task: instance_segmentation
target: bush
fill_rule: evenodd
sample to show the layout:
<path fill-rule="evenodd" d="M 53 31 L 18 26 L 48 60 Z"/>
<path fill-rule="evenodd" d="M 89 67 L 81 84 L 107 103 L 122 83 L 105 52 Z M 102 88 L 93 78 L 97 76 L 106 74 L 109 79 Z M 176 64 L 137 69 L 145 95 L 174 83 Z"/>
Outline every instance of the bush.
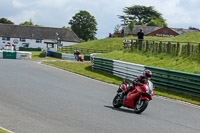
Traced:
<path fill-rule="evenodd" d="M 41 48 L 29 48 L 23 47 L 19 47 L 19 51 L 41 51 Z"/>
<path fill-rule="evenodd" d="M 42 51 L 39 56 L 40 57 L 46 57 L 46 52 L 44 51 Z"/>

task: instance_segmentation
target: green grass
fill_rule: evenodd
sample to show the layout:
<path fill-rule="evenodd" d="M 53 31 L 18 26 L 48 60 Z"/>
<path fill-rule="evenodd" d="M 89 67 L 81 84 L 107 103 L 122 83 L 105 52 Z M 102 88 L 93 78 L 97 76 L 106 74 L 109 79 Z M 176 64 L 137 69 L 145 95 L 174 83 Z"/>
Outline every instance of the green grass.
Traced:
<path fill-rule="evenodd" d="M 6 131 L 0 128 L 0 133 L 10 133 Z"/>
<path fill-rule="evenodd" d="M 99 80 L 105 82 L 119 85 L 122 81 L 122 79 L 118 77 L 112 75 L 101 71 L 96 70 L 92 70 L 91 63 L 81 63 L 63 62 L 44 62 L 43 64 L 51 65 L 52 66 L 69 71 L 79 74 L 89 77 L 93 79 Z M 182 94 L 168 90 L 156 88 L 155 92 L 157 96 L 158 95 L 165 96 L 170 98 L 177 99 L 188 102 L 195 104 L 200 105 L 200 98 L 183 94 Z"/>
<path fill-rule="evenodd" d="M 81 43 L 73 45 L 73 46 L 77 47 L 86 48 L 92 49 L 107 50 L 123 50 L 123 42 L 124 38 L 107 38 L 105 39 L 97 40 L 86 42 Z M 145 37 L 145 39 L 150 40 L 163 40 L 168 38 L 164 37 L 152 37 L 149 36 Z M 138 38 L 135 37 L 126 37 L 127 40 L 136 39 Z"/>
<path fill-rule="evenodd" d="M 86 42 L 74 45 L 74 46 L 87 48 L 100 49 L 111 49 L 114 51 L 106 54 L 100 54 L 96 56 L 106 58 L 124 61 L 133 63 L 157 67 L 174 70 L 179 71 L 187 72 L 191 73 L 200 74 L 200 56 L 195 55 L 195 56 L 186 57 L 180 56 L 172 56 L 167 54 L 161 53 L 163 54 L 155 54 L 157 53 L 151 54 L 147 54 L 147 53 L 130 50 L 124 50 L 122 46 L 123 46 L 123 42 L 124 38 L 108 38 L 104 39 Z M 146 36 L 145 39 L 148 40 L 162 40 L 167 41 L 165 40 L 182 41 L 180 40 L 185 41 L 191 42 L 192 41 L 196 42 L 200 41 L 200 34 L 198 31 L 197 33 L 187 34 L 181 35 L 183 36 L 171 37 L 156 37 Z M 131 39 L 136 39 L 136 37 L 127 37 L 126 39 L 130 40 Z"/>
<path fill-rule="evenodd" d="M 106 83 L 119 84 L 121 80 L 121 78 L 113 76 L 113 75 L 106 73 L 95 70 L 92 70 L 91 63 L 84 63 L 76 62 L 78 63 L 68 62 L 43 62 L 43 64 L 45 64 L 60 68 L 68 71 L 83 75 L 94 79 L 104 81 L 104 80 L 108 82 Z"/>
<path fill-rule="evenodd" d="M 176 57 L 170 56 L 166 54 L 157 54 L 149 55 L 144 53 L 136 52 L 129 50 L 126 50 L 122 51 L 115 51 L 105 54 L 98 54 L 97 57 L 101 57 L 106 58 L 118 60 L 144 65 L 156 67 L 168 69 L 173 70 L 186 72 L 191 73 L 200 74 L 200 58 L 194 57 L 184 57 L 186 58 L 180 57 Z"/>
<path fill-rule="evenodd" d="M 195 32 L 197 33 L 192 33 L 184 34 L 180 36 L 178 36 L 171 38 L 166 39 L 166 40 L 173 41 L 188 42 L 198 42 L 199 44 L 200 40 L 200 32 Z"/>

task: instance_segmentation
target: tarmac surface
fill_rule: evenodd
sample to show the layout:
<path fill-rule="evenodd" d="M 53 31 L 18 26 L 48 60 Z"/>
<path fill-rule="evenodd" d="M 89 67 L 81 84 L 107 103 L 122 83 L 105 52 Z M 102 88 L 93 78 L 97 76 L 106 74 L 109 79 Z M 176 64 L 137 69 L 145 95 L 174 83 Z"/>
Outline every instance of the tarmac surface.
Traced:
<path fill-rule="evenodd" d="M 190 104 L 157 96 L 153 97 L 153 100 L 149 102 L 147 109 L 140 115 L 133 113 L 132 109 L 124 108 L 116 109 L 112 107 L 112 101 L 115 95 L 118 86 L 94 80 L 83 76 L 45 65 L 33 61 L 13 60 L 8 60 L 4 59 L 0 61 L 0 127 L 3 127 L 16 133 L 123 133 L 128 133 L 132 132 L 137 133 L 142 133 L 146 132 L 151 133 L 200 133 L 200 107 Z"/>

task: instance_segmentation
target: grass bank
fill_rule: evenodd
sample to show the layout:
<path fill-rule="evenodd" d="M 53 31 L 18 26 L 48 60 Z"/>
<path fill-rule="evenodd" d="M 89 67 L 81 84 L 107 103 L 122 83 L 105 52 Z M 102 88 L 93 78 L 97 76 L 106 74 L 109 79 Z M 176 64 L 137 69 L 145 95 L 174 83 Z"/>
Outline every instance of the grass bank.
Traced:
<path fill-rule="evenodd" d="M 7 131 L 6 131 L 2 129 L 1 128 L 0 126 L 0 133 L 11 133 Z"/>
<path fill-rule="evenodd" d="M 105 82 L 119 85 L 122 81 L 122 79 L 120 78 L 107 73 L 105 73 L 101 71 L 96 70 L 92 70 L 91 63 L 84 63 L 60 62 L 44 62 L 43 64 L 51 65 L 52 66 L 69 71 L 79 74 L 89 77 L 93 79 L 99 80 Z M 164 96 L 170 98 L 176 99 L 188 102 L 195 104 L 200 105 L 200 98 L 187 95 L 178 93 L 171 91 L 163 89 L 161 89 L 157 88 L 155 91 L 156 95 L 159 95 Z"/>
<path fill-rule="evenodd" d="M 190 56 L 177 56 L 169 55 L 164 53 L 160 54 L 156 53 L 149 53 L 149 54 L 144 52 L 133 50 L 124 50 L 122 46 L 123 46 L 123 42 L 124 38 L 108 38 L 104 39 L 86 42 L 74 45 L 73 46 L 88 48 L 97 49 L 111 49 L 114 51 L 113 52 L 102 54 L 96 55 L 99 57 L 107 58 L 112 59 L 139 64 L 156 67 L 173 70 L 187 72 L 191 73 L 200 74 L 200 55 Z M 159 40 L 168 41 L 166 40 L 173 41 L 179 41 L 196 42 L 200 42 L 200 34 L 198 31 L 197 33 L 187 34 L 181 35 L 183 36 L 171 37 L 156 37 L 146 36 L 145 39 L 148 40 Z M 136 39 L 136 37 L 127 37 L 126 39 L 130 40 L 131 39 Z"/>
<path fill-rule="evenodd" d="M 105 54 L 98 54 L 97 57 L 101 57 L 106 58 L 118 60 L 128 62 L 144 65 L 156 67 L 173 70 L 186 72 L 191 73 L 200 74 L 200 57 L 175 57 L 165 54 L 155 54 L 151 55 L 144 53 L 128 50 L 125 50 L 121 51 L 115 51 Z"/>
<path fill-rule="evenodd" d="M 197 33 L 193 33 L 183 34 L 183 35 L 170 38 L 169 38 L 165 40 L 173 41 L 188 42 L 200 42 L 200 32 L 195 32 Z"/>
<path fill-rule="evenodd" d="M 72 46 L 83 48 L 93 49 L 106 50 L 123 50 L 123 43 L 124 39 L 130 40 L 133 39 L 137 39 L 137 37 L 135 37 L 131 36 L 133 37 L 119 38 L 107 38 L 99 40 L 90 41 L 77 44 L 76 44 Z M 154 37 L 149 36 L 145 37 L 145 39 L 150 40 L 161 40 L 170 39 L 169 37 L 165 38 L 167 37 Z"/>

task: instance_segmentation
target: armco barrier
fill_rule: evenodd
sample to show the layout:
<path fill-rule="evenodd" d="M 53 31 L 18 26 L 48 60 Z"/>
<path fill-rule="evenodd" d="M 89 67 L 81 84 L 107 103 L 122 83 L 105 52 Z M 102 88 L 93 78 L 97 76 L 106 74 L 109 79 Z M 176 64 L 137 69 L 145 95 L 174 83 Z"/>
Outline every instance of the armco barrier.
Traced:
<path fill-rule="evenodd" d="M 129 63 L 121 61 L 113 60 L 113 75 L 123 78 L 129 79 L 132 80 L 139 76 L 140 74 L 141 76 L 143 72 L 145 68 L 144 69 L 144 65 L 140 65 L 132 63 Z"/>
<path fill-rule="evenodd" d="M 93 61 L 94 61 L 93 65 L 92 66 L 93 69 L 96 69 L 104 71 L 108 73 L 114 74 L 113 73 L 113 60 L 101 58 L 94 57 Z"/>
<path fill-rule="evenodd" d="M 49 52 L 48 56 L 59 58 L 64 59 L 71 60 L 75 60 L 74 54 L 70 54 L 60 53 L 49 51 L 47 52 Z M 84 56 L 83 54 L 84 61 L 90 61 L 90 56 Z"/>
<path fill-rule="evenodd" d="M 93 62 L 94 62 L 92 66 L 93 69 L 96 69 L 104 71 L 112 74 L 119 77 L 128 79 L 132 80 L 136 78 L 137 76 L 141 75 L 145 68 L 144 69 L 144 65 L 141 65 L 130 63 L 125 62 L 121 61 L 114 60 L 102 58 L 94 57 Z"/>
<path fill-rule="evenodd" d="M 3 57 L 3 51 L 0 51 L 0 59 L 4 58 Z"/>
<path fill-rule="evenodd" d="M 179 92 L 196 96 L 200 97 L 200 75 L 196 74 L 187 73 L 183 72 L 170 70 L 166 69 L 157 68 L 155 67 L 145 66 L 145 68 L 150 70 L 153 72 L 152 81 L 154 83 L 155 87 L 161 88 L 168 89 Z"/>
<path fill-rule="evenodd" d="M 31 59 L 32 57 L 32 53 L 31 52 L 27 52 L 17 51 L 16 58 L 19 59 Z"/>
<path fill-rule="evenodd" d="M 84 55 L 84 61 L 90 61 L 90 56 L 86 55 Z"/>
<path fill-rule="evenodd" d="M 3 58 L 6 59 L 16 59 L 16 51 L 3 51 Z"/>
<path fill-rule="evenodd" d="M 53 52 L 53 50 L 50 55 L 51 56 L 57 58 L 62 58 L 62 53 Z"/>
<path fill-rule="evenodd" d="M 137 64 L 120 61 L 102 58 L 94 57 L 93 59 L 93 63 L 92 68 L 95 69 L 107 72 L 119 77 L 128 79 L 132 80 L 136 78 L 137 76 L 142 75 L 142 73 L 145 69 L 149 69 L 153 72 L 152 79 L 152 83 L 153 81 L 155 87 L 166 89 L 168 89 L 174 91 L 195 96 L 200 97 L 200 75 L 170 70 L 147 66 L 139 65 Z"/>
<path fill-rule="evenodd" d="M 16 51 L 0 51 L 0 59 L 31 59 L 32 57 L 32 53 L 30 52 Z"/>
<path fill-rule="evenodd" d="M 62 53 L 62 59 L 75 60 L 75 58 L 73 54 L 66 54 Z"/>

